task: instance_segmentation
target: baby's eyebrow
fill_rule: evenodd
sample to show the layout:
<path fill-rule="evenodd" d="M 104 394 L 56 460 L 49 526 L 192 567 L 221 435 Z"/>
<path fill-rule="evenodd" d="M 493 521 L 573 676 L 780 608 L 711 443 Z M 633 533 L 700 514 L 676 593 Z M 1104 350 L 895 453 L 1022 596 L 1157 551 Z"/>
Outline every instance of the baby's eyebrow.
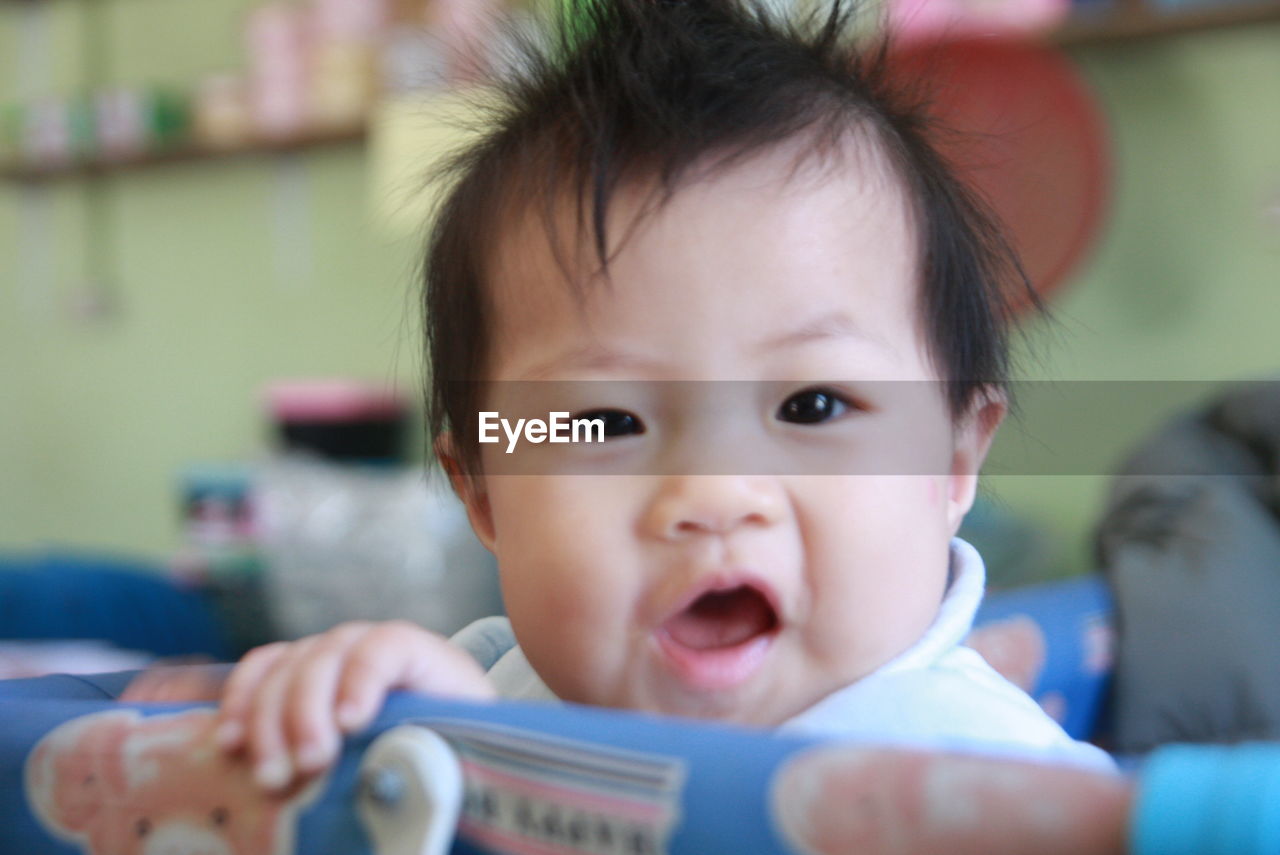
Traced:
<path fill-rule="evenodd" d="M 540 379 L 559 370 L 574 369 L 578 370 L 599 371 L 630 369 L 654 369 L 654 363 L 637 356 L 610 350 L 594 343 L 565 350 L 548 359 L 539 362 L 523 373 L 524 380 Z"/>
<path fill-rule="evenodd" d="M 863 340 L 885 349 L 891 349 L 881 337 L 862 327 L 843 311 L 834 311 L 806 321 L 794 329 L 761 341 L 756 347 L 758 352 L 765 352 L 823 340 L 849 338 Z"/>

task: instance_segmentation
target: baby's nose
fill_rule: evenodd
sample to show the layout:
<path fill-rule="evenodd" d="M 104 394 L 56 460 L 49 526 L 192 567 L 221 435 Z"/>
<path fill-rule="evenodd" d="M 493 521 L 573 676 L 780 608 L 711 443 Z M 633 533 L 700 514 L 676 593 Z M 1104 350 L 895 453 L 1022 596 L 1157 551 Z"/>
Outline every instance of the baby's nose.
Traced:
<path fill-rule="evenodd" d="M 679 540 L 702 535 L 725 535 L 743 527 L 767 527 L 775 524 L 782 518 L 784 497 L 775 480 L 765 477 L 688 475 L 664 477 L 645 518 L 649 535 L 666 540 Z"/>

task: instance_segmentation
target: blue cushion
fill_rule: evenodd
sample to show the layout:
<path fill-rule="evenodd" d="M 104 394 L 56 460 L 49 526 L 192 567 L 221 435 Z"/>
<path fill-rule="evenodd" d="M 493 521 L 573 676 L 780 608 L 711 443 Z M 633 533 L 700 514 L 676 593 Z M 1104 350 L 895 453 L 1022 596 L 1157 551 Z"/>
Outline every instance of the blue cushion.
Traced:
<path fill-rule="evenodd" d="M 139 562 L 97 556 L 55 553 L 48 554 L 0 556 L 0 638 L 15 640 L 94 639 L 107 641 L 125 649 L 145 651 L 161 656 L 206 655 L 219 660 L 228 657 L 228 647 L 210 607 L 198 592 L 182 589 L 164 575 L 161 568 Z"/>

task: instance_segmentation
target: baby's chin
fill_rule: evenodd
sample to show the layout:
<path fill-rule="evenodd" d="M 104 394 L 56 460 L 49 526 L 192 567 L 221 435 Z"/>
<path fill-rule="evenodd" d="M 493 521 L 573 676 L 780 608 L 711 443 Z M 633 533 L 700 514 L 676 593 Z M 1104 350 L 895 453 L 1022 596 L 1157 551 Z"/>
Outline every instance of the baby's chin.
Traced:
<path fill-rule="evenodd" d="M 578 663 L 579 668 L 566 667 L 563 657 L 555 660 L 544 671 L 531 656 L 531 663 L 549 689 L 561 700 L 584 705 L 765 728 L 776 727 L 804 711 L 848 682 L 796 658 L 792 639 L 785 633 L 772 640 L 762 662 L 739 681 L 731 679 L 723 683 L 692 679 L 659 650 L 660 645 L 649 640 L 621 662 Z"/>
<path fill-rule="evenodd" d="M 583 704 L 658 715 L 770 729 L 774 728 L 802 712 L 823 696 L 797 698 L 763 686 L 754 692 L 750 686 L 731 691 L 692 693 L 668 686 L 642 687 L 631 685 L 605 696 L 597 694 L 574 698 L 560 695 L 563 699 Z"/>

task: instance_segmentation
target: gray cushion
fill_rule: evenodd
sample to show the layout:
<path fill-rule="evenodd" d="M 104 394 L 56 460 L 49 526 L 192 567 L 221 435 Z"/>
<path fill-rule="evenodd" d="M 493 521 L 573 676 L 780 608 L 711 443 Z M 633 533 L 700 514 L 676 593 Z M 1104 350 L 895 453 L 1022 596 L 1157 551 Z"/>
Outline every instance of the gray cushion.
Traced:
<path fill-rule="evenodd" d="M 1253 739 L 1280 739 L 1280 521 L 1275 510 L 1277 453 L 1280 443 L 1280 385 L 1269 383 L 1237 388 L 1198 415 L 1177 421 L 1154 436 L 1128 462 L 1116 483 L 1098 535 L 1099 560 L 1115 592 L 1119 637 L 1113 713 L 1114 750 L 1140 753 L 1171 741 L 1230 742 Z"/>

